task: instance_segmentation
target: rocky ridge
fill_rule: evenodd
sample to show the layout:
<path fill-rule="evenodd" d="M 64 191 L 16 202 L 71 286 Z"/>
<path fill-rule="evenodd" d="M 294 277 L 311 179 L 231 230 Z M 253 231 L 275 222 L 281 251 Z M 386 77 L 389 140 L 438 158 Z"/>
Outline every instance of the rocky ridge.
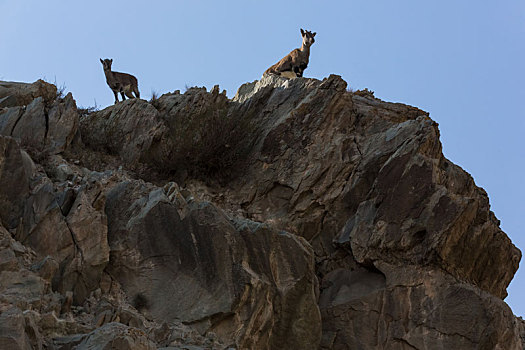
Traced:
<path fill-rule="evenodd" d="M 231 101 L 216 87 L 209 92 L 201 87 L 167 94 L 149 102 L 135 98 L 81 117 L 72 95 L 57 96 L 56 87 L 41 81 L 31 84 L 0 82 L 0 348 L 12 349 L 184 349 L 523 349 L 525 326 L 502 300 L 522 255 L 500 228 L 484 190 L 476 186 L 471 176 L 442 156 L 438 125 L 420 108 L 378 100 L 369 90 L 350 92 L 341 77 L 334 76 L 321 80 L 301 78 L 290 80 L 265 75 L 261 80 L 243 85 Z"/>

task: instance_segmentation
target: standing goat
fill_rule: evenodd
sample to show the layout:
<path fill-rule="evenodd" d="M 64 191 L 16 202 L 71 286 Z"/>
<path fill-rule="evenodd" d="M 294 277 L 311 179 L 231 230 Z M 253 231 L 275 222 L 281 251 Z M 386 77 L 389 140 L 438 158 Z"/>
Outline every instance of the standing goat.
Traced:
<path fill-rule="evenodd" d="M 115 105 L 118 101 L 118 94 L 120 91 L 123 101 L 126 99 L 125 96 L 129 98 L 140 98 L 140 94 L 138 88 L 138 82 L 136 78 L 132 75 L 126 73 L 116 72 L 111 71 L 112 59 L 100 59 L 101 64 L 102 63 L 104 71 L 106 77 L 106 81 L 108 85 L 113 92 L 115 97 Z M 134 97 L 132 93 L 136 94 Z"/>
<path fill-rule="evenodd" d="M 304 71 L 309 63 L 310 47 L 315 41 L 314 38 L 316 34 L 311 32 L 300 29 L 302 37 L 302 45 L 300 49 L 295 49 L 277 63 L 266 70 L 264 74 L 274 74 L 289 78 L 302 77 Z"/>

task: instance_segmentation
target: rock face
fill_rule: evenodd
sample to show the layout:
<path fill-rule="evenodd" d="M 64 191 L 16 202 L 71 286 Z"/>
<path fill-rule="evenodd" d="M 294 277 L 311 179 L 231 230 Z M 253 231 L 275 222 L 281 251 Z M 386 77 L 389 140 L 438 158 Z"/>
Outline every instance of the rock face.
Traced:
<path fill-rule="evenodd" d="M 86 143 L 90 144 L 92 148 L 116 154 L 129 164 L 131 164 L 143 159 L 145 154 L 149 152 L 151 146 L 153 141 L 160 133 L 164 132 L 165 128 L 156 109 L 145 101 L 138 99 L 129 99 L 123 103 L 115 105 L 114 108 L 106 108 L 105 110 L 94 113 L 81 122 L 81 131 Z"/>
<path fill-rule="evenodd" d="M 340 78 L 333 76 L 323 82 L 279 81 L 278 86 L 269 78 L 241 88 L 234 101 L 244 102 L 242 106 L 264 105 L 267 109 L 260 108 L 263 132 L 253 157 L 254 161 L 248 175 L 232 185 L 227 198 L 237 198 L 231 204 L 240 203 L 247 215 L 255 220 L 279 222 L 278 226 L 305 237 L 311 242 L 318 258 L 318 272 L 322 285 L 320 306 L 323 317 L 323 348 L 444 348 L 492 348 L 497 345 L 503 348 L 520 348 L 515 323 L 507 306 L 499 298 L 506 297 L 506 287 L 517 269 L 521 254 L 499 228 L 499 222 L 490 211 L 486 193 L 476 186 L 469 175 L 442 156 L 437 126 L 425 112 L 404 105 L 384 103 L 370 96 L 364 97 L 346 92 L 346 85 Z M 511 336 L 505 331 L 486 333 L 488 325 L 501 329 L 514 329 Z M 479 322 L 474 328 L 470 322 L 473 310 L 479 310 Z"/>
<path fill-rule="evenodd" d="M 34 83 L 30 84 L 15 82 L 8 82 L 0 81 L 0 108 L 5 107 L 25 106 L 30 104 L 36 98 L 40 97 L 48 104 L 54 101 L 57 96 L 57 89 L 55 85 L 47 83 L 43 80 L 39 80 Z"/>
<path fill-rule="evenodd" d="M 149 103 L 135 98 L 84 116 L 81 121 L 72 96 L 56 97 L 56 88 L 43 84 L 0 83 L 0 142 L 0 348 L 27 349 L 55 348 L 184 349 L 523 349 L 524 325 L 502 300 L 522 255 L 500 228 L 484 190 L 476 186 L 471 176 L 442 156 L 438 126 L 419 108 L 380 101 L 369 90 L 349 92 L 343 79 L 334 75 L 322 80 L 265 76 L 259 81 L 243 85 L 231 101 L 216 86 L 211 92 L 197 88 L 167 94 Z M 96 166 L 97 172 L 81 166 Z"/>
<path fill-rule="evenodd" d="M 122 285 L 125 292 L 134 299 L 135 307 L 145 310 L 155 319 L 167 322 L 177 319 L 214 332 L 222 339 L 233 341 L 242 348 L 316 348 L 321 336 L 320 315 L 317 305 L 318 288 L 312 252 L 308 245 L 298 237 L 246 220 L 232 220 L 210 203 L 187 204 L 173 184 L 169 188 L 170 197 L 178 202 L 172 203 L 162 189 L 152 188 L 140 183 L 120 183 L 109 192 L 106 210 L 109 221 L 108 237 L 111 249 L 111 264 L 106 271 Z"/>
<path fill-rule="evenodd" d="M 56 154 L 64 152 L 70 144 L 78 129 L 79 119 L 77 108 L 71 93 L 62 98 L 57 95 L 57 90 L 55 86 L 40 80 L 32 84 L 0 82 L 0 135 L 11 136 L 20 140 L 23 146 L 29 148 L 35 153 L 47 153 Z"/>

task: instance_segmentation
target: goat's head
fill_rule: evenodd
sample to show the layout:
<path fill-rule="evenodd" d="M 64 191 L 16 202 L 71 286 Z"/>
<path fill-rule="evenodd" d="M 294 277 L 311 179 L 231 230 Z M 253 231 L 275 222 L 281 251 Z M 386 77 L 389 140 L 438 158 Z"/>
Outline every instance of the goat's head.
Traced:
<path fill-rule="evenodd" d="M 111 71 L 112 59 L 103 59 L 105 60 L 100 59 L 101 64 L 102 62 L 103 68 L 104 70 L 108 70 Z"/>
<path fill-rule="evenodd" d="M 303 46 L 304 45 L 308 47 L 312 45 L 315 41 L 314 36 L 315 38 L 316 32 L 311 32 L 306 30 L 300 29 L 302 37 L 303 42 Z"/>

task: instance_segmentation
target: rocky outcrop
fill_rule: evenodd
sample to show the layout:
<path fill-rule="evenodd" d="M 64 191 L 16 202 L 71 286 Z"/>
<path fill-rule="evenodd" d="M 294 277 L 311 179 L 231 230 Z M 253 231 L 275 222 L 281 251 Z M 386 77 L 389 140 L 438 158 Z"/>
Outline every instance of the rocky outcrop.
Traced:
<path fill-rule="evenodd" d="M 90 114 L 89 118 L 84 118 L 80 124 L 81 133 L 84 141 L 94 149 L 118 155 L 128 164 L 133 164 L 143 159 L 145 154 L 149 153 L 153 143 L 166 128 L 163 123 L 156 109 L 151 105 L 145 101 L 138 99 L 129 99 L 110 108 Z"/>
<path fill-rule="evenodd" d="M 31 84 L 16 82 L 10 82 L 0 81 L 0 108 L 5 107 L 25 106 L 30 104 L 34 100 L 41 97 L 46 104 L 52 103 L 57 97 L 57 87 L 54 85 L 41 80 L 39 80 Z"/>
<path fill-rule="evenodd" d="M 102 348 L 116 344 L 123 349 L 183 348 L 294 349 L 522 349 L 524 327 L 502 300 L 522 255 L 500 228 L 484 190 L 476 186 L 471 176 L 442 156 L 438 125 L 420 108 L 380 101 L 369 90 L 350 92 L 341 78 L 333 75 L 323 80 L 266 76 L 259 81 L 243 85 L 231 101 L 216 87 L 210 92 L 200 88 L 167 94 L 149 102 L 133 99 L 84 116 L 80 122 L 72 96 L 50 100 L 41 94 L 3 99 L 10 102 L 0 113 L 0 165 L 0 276 L 0 345 L 23 349 Z M 35 147 L 50 155 L 39 160 L 33 155 Z M 81 167 L 95 165 L 99 156 L 105 157 L 95 171 Z M 0 96 L 15 96 L 11 90 L 0 90 Z"/>
<path fill-rule="evenodd" d="M 276 102 L 258 116 L 264 120 L 263 136 L 254 152 L 252 170 L 240 181 L 233 184 L 227 198 L 236 198 L 232 204 L 240 203 L 244 211 L 255 220 L 278 222 L 278 226 L 309 239 L 318 257 L 318 273 L 322 280 L 321 304 L 324 331 L 322 347 L 377 348 L 432 348 L 436 346 L 468 348 L 501 346 L 505 348 L 517 348 L 516 327 L 509 308 L 499 299 L 506 296 L 506 287 L 517 269 L 521 254 L 499 227 L 499 222 L 490 211 L 486 193 L 476 186 L 469 175 L 443 157 L 436 123 L 429 119 L 427 113 L 404 105 L 384 103 L 370 96 L 364 97 L 346 92 L 344 82 L 336 76 L 321 82 L 282 82 L 282 90 L 273 81 L 263 80 L 240 89 L 235 100 L 250 102 L 250 108 L 267 100 Z M 483 321 L 473 327 L 468 321 L 472 310 L 483 310 Z M 495 331 L 487 338 L 484 332 L 490 324 L 502 331 Z M 370 334 L 370 338 L 362 340 L 363 334 Z M 415 322 L 409 326 L 401 320 Z M 506 329 L 513 329 L 510 336 Z"/>
<path fill-rule="evenodd" d="M 0 135 L 11 136 L 19 140 L 24 147 L 29 148 L 36 156 L 45 153 L 56 154 L 64 152 L 71 143 L 78 129 L 79 117 L 75 102 L 70 92 L 63 98 L 57 95 L 57 90 L 55 86 L 40 80 L 32 84 L 0 82 Z"/>
<path fill-rule="evenodd" d="M 256 161 L 247 177 L 231 186 L 248 214 L 261 221 L 274 220 L 280 222 L 280 226 L 310 239 L 319 256 L 329 255 L 335 246 L 349 249 L 359 263 L 371 265 L 379 261 L 392 264 L 413 265 L 434 265 L 499 297 L 506 297 L 505 290 L 518 266 L 521 254 L 499 228 L 499 222 L 490 211 L 486 193 L 476 186 L 469 175 L 443 157 L 437 126 L 424 111 L 406 106 L 381 102 L 374 98 L 355 96 L 345 91 L 346 85 L 340 78 L 334 76 L 322 82 L 309 82 L 310 88 L 304 88 L 300 82 L 281 90 L 270 81 L 257 82 L 253 89 L 237 96 L 238 101 L 250 96 L 250 108 L 263 103 L 259 95 L 271 94 L 269 112 L 257 116 L 264 120 L 263 136 L 253 157 Z"/>

